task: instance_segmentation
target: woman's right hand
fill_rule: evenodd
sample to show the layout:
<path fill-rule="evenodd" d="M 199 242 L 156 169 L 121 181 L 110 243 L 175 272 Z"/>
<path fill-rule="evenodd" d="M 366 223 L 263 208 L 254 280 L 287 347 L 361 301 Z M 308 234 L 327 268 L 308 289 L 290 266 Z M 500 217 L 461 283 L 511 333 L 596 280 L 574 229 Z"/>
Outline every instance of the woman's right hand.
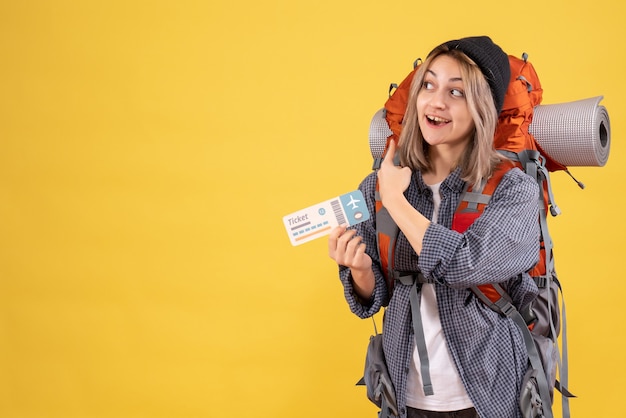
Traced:
<path fill-rule="evenodd" d="M 328 242 L 329 255 L 337 264 L 348 267 L 354 272 L 358 272 L 371 271 L 372 261 L 370 256 L 365 253 L 366 244 L 362 242 L 362 238 L 356 235 L 356 230 L 348 230 L 344 224 L 336 227 L 331 231 Z"/>
<path fill-rule="evenodd" d="M 375 283 L 371 257 L 365 252 L 366 244 L 362 242 L 362 237 L 356 235 L 356 230 L 347 230 L 346 225 L 340 225 L 332 230 L 328 240 L 329 256 L 338 264 L 350 268 L 352 280 L 353 290 L 361 299 L 366 300 L 370 299 L 374 291 Z"/>
<path fill-rule="evenodd" d="M 380 168 L 377 173 L 380 197 L 384 207 L 389 208 L 389 204 L 388 200 L 395 198 L 405 200 L 403 193 L 407 190 L 411 182 L 412 170 L 408 167 L 395 166 L 394 160 L 396 153 L 396 144 L 393 139 L 389 144 L 389 147 L 383 160 Z"/>

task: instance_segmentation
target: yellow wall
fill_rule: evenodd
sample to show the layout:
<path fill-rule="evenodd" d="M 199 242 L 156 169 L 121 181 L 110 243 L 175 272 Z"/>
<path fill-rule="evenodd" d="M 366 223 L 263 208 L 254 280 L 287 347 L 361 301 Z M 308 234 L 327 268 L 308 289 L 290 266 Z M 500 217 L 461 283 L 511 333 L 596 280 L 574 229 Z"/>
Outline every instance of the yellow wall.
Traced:
<path fill-rule="evenodd" d="M 385 101 L 388 83 L 402 81 L 416 57 L 422 57 L 438 42 L 467 35 L 488 34 L 512 55 L 528 52 L 543 81 L 545 105 L 602 95 L 611 117 L 613 145 L 609 163 L 603 168 L 573 168 L 574 174 L 588 186 L 583 192 L 562 172 L 553 175 L 556 198 L 564 214 L 550 221 L 568 306 L 572 389 L 579 397 L 571 407 L 577 417 L 613 417 L 623 406 L 625 366 L 621 354 L 624 341 L 624 311 L 622 181 L 626 175 L 626 152 L 623 146 L 626 87 L 623 76 L 626 31 L 620 2 L 567 0 L 512 3 L 499 0 L 430 2 L 248 0 L 210 1 L 179 0 L 39 1 L 2 1 L 0 15 L 0 416 L 9 418 L 240 417 L 374 417 L 375 411 L 355 383 L 361 375 L 364 352 L 372 326 L 349 313 L 324 239 L 292 248 L 282 225 L 282 215 L 354 189 L 371 168 L 367 137 L 370 118 Z"/>

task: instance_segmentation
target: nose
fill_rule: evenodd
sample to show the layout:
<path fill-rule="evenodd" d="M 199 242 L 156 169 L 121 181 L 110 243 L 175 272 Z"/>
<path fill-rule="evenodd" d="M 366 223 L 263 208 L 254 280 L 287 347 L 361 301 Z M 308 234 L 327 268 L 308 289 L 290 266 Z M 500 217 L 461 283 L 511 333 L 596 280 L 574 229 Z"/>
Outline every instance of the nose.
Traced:
<path fill-rule="evenodd" d="M 445 108 L 446 106 L 447 100 L 446 102 L 447 97 L 445 92 L 443 89 L 439 89 L 435 91 L 431 95 L 430 99 L 430 103 L 429 103 L 432 107 L 440 109 Z"/>

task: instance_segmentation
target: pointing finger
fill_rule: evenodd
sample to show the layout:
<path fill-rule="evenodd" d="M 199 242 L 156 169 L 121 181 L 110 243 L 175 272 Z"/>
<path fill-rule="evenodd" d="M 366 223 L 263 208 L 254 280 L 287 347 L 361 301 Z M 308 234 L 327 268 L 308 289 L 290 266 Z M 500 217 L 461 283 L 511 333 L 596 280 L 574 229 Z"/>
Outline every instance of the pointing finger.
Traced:
<path fill-rule="evenodd" d="M 396 141 L 392 139 L 389 143 L 383 162 L 389 164 L 389 163 L 394 164 L 394 159 L 396 151 Z"/>

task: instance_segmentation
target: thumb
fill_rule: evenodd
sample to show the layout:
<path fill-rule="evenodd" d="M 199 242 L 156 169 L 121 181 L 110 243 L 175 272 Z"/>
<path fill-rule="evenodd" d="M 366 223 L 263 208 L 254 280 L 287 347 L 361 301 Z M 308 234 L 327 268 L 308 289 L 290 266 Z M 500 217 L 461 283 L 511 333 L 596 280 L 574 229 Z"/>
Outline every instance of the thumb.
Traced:
<path fill-rule="evenodd" d="M 394 161 L 396 150 L 396 141 L 393 139 L 391 139 L 388 146 L 383 162 L 392 163 L 390 164 L 394 165 Z"/>

